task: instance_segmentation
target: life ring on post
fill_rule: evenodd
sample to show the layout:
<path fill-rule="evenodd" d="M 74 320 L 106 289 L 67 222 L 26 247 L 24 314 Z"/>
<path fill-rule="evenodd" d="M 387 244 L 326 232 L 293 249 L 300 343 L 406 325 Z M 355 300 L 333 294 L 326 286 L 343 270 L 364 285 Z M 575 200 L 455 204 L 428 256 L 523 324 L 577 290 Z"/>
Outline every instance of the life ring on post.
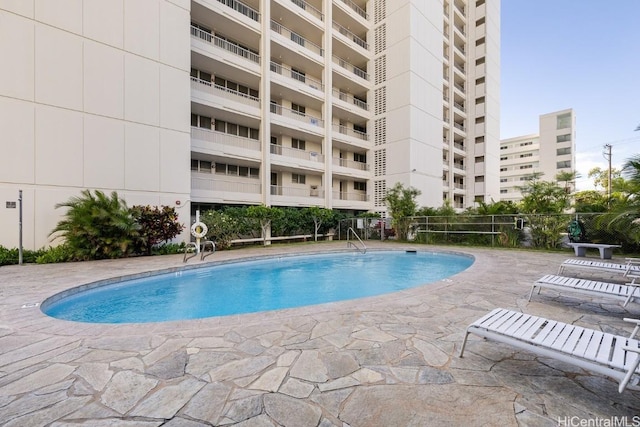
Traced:
<path fill-rule="evenodd" d="M 205 237 L 208 231 L 207 225 L 199 221 L 194 223 L 191 227 L 191 233 L 194 237 L 198 238 L 202 238 Z"/>

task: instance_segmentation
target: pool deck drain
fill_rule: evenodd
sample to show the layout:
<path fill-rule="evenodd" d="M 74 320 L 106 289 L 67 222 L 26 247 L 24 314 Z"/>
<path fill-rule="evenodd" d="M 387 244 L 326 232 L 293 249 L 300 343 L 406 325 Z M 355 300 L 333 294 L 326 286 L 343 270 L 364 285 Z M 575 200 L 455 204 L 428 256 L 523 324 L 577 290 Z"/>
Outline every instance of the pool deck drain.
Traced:
<path fill-rule="evenodd" d="M 463 359 L 456 357 L 466 325 L 498 306 L 611 332 L 628 333 L 623 317 L 640 317 L 640 305 L 631 303 L 627 311 L 606 301 L 546 292 L 526 302 L 531 283 L 543 275 L 555 272 L 560 263 L 573 253 L 552 253 L 499 249 L 441 247 L 367 242 L 368 247 L 405 250 L 454 251 L 475 255 L 476 261 L 468 270 L 433 284 L 376 297 L 269 312 L 163 323 L 106 325 L 70 322 L 44 316 L 37 304 L 55 293 L 96 280 L 183 265 L 181 255 L 50 265 L 5 266 L 0 268 L 0 426 L 74 425 L 189 426 L 231 425 L 256 426 L 291 425 L 299 426 L 462 425 L 506 426 L 527 425 L 569 425 L 562 420 L 622 420 L 640 416 L 640 392 L 630 391 L 618 395 L 614 381 L 550 359 L 539 358 L 511 347 L 473 338 Z M 257 256 L 346 249 L 343 242 L 259 247 L 217 252 L 203 263 Z"/>

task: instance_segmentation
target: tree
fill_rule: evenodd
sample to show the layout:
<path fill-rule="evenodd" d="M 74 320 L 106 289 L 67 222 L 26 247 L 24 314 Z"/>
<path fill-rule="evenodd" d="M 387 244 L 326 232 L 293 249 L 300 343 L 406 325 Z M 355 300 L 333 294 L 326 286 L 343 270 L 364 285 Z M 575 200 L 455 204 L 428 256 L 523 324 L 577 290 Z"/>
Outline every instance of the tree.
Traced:
<path fill-rule="evenodd" d="M 573 184 L 575 184 L 575 180 L 581 176 L 575 171 L 563 171 L 565 172 L 560 172 L 556 175 L 556 179 L 559 183 L 563 182 L 565 191 L 567 194 L 571 193 L 573 188 Z"/>
<path fill-rule="evenodd" d="M 406 188 L 402 183 L 396 183 L 394 187 L 387 191 L 384 201 L 388 208 L 390 216 L 392 217 L 392 225 L 396 230 L 400 240 L 406 240 L 411 223 L 411 217 L 415 216 L 418 207 L 415 198 L 422 193 L 417 189 L 413 187 Z"/>
<path fill-rule="evenodd" d="M 521 213 L 540 214 L 555 214 L 562 213 L 565 209 L 569 207 L 569 194 L 566 193 L 565 189 L 554 182 L 548 182 L 539 179 L 540 174 L 533 174 L 524 186 L 518 188 L 524 196 L 519 204 Z"/>
<path fill-rule="evenodd" d="M 324 222 L 332 219 L 334 215 L 332 210 L 315 206 L 313 206 L 305 209 L 305 213 L 309 215 L 313 219 L 314 225 L 314 240 L 317 241 L 318 231 L 323 223 Z"/>
<path fill-rule="evenodd" d="M 153 247 L 162 242 L 167 242 L 177 236 L 184 229 L 184 225 L 178 222 L 178 216 L 174 207 L 162 206 L 162 208 L 136 205 L 131 208 L 132 215 L 140 227 L 139 236 L 136 242 L 136 248 L 137 252 L 144 253 L 151 256 Z"/>
<path fill-rule="evenodd" d="M 246 214 L 249 218 L 253 218 L 259 222 L 261 229 L 261 236 L 263 239 L 263 244 L 266 245 L 267 235 L 270 234 L 270 229 L 272 221 L 280 219 L 284 216 L 282 209 L 274 207 L 268 207 L 264 205 L 256 205 L 250 206 L 246 209 Z"/>
<path fill-rule="evenodd" d="M 592 213 L 607 212 L 607 196 L 598 191 L 592 190 L 584 190 L 586 191 L 581 191 L 574 194 L 574 210 L 578 213 Z"/>
<path fill-rule="evenodd" d="M 593 180 L 594 185 L 596 189 L 600 188 L 604 189 L 608 189 L 609 173 L 609 169 L 602 169 L 599 167 L 593 167 L 588 173 L 588 177 Z M 615 189 L 621 185 L 623 185 L 624 180 L 621 176 L 621 171 L 614 168 L 613 167 L 611 171 L 612 183 L 612 191 L 616 191 Z"/>
<path fill-rule="evenodd" d="M 83 190 L 80 197 L 73 197 L 63 203 L 55 204 L 56 208 L 64 207 L 68 208 L 63 220 L 59 222 L 50 235 L 55 239 L 63 237 L 70 251 L 73 260 L 86 260 L 124 257 L 130 255 L 133 251 L 135 241 L 138 237 L 140 226 L 136 221 L 123 199 L 119 198 L 116 192 L 112 192 L 110 197 L 97 189 L 93 195 L 89 190 Z"/>

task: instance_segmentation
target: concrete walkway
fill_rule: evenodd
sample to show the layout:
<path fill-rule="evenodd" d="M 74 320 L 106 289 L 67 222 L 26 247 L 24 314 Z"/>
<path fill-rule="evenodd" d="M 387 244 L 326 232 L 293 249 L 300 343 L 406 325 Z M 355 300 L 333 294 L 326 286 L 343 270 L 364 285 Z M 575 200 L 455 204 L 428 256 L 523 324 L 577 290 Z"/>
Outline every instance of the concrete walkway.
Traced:
<path fill-rule="evenodd" d="M 52 265 L 5 266 L 0 268 L 0 424 L 4 426 L 200 426 L 223 425 L 260 426 L 436 426 L 440 425 L 501 426 L 541 426 L 574 425 L 582 420 L 625 420 L 631 424 L 640 414 L 640 392 L 617 393 L 617 384 L 610 379 L 472 336 L 463 359 L 456 357 L 466 326 L 492 308 L 499 306 L 624 335 L 631 330 L 621 317 L 640 317 L 640 305 L 631 303 L 627 312 L 614 303 L 546 291 L 526 302 L 531 283 L 544 274 L 555 273 L 561 261 L 573 255 L 527 251 L 370 243 L 369 247 L 457 251 L 475 255 L 476 261 L 468 270 L 437 283 L 383 296 L 272 312 L 175 322 L 114 325 L 68 322 L 45 316 L 36 305 L 57 292 L 92 281 L 153 270 L 183 267 L 181 255 Z M 206 264 L 243 257 L 346 249 L 344 243 L 326 243 L 259 247 L 219 252 L 205 260 Z M 204 264 L 192 258 L 189 266 Z"/>

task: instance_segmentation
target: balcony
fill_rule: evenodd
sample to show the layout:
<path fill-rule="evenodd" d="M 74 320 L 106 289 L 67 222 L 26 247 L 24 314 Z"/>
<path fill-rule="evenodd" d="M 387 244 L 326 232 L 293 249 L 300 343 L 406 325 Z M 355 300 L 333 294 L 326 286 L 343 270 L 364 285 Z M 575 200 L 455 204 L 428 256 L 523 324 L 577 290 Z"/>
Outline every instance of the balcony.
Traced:
<path fill-rule="evenodd" d="M 333 62 L 343 68 L 363 79 L 369 81 L 369 76 L 367 72 L 343 59 L 333 55 Z"/>
<path fill-rule="evenodd" d="M 465 126 L 462 124 L 455 122 L 454 123 L 454 127 L 464 132 L 466 132 Z"/>
<path fill-rule="evenodd" d="M 324 188 L 317 186 L 300 186 L 298 187 L 270 185 L 270 194 L 274 196 L 294 197 L 297 198 L 302 197 L 307 198 L 305 197 L 324 198 Z"/>
<path fill-rule="evenodd" d="M 287 108 L 277 104 L 271 104 L 270 109 L 271 113 L 281 116 L 296 120 L 303 123 L 312 125 L 320 128 L 324 127 L 324 120 Z"/>
<path fill-rule="evenodd" d="M 370 196 L 364 193 L 360 193 L 333 191 L 333 200 L 342 200 L 351 201 L 366 202 L 370 200 Z"/>
<path fill-rule="evenodd" d="M 340 100 L 345 102 L 356 106 L 366 111 L 369 111 L 369 106 L 366 102 L 354 97 L 352 94 L 341 91 L 335 88 L 333 90 L 333 96 Z"/>
<path fill-rule="evenodd" d="M 223 4 L 240 13 L 244 15 L 257 22 L 260 22 L 260 13 L 256 10 L 252 8 L 237 0 L 218 0 L 218 2 Z"/>
<path fill-rule="evenodd" d="M 320 163 L 324 163 L 324 155 L 317 152 L 311 151 L 302 150 L 290 147 L 286 147 L 279 145 L 271 144 L 270 149 L 270 153 L 276 155 L 303 160 L 306 160 Z"/>
<path fill-rule="evenodd" d="M 191 127 L 191 151 L 223 157 L 251 159 L 257 162 L 261 161 L 261 145 L 259 140 L 239 136 L 202 128 Z"/>
<path fill-rule="evenodd" d="M 275 73 L 304 84 L 312 88 L 320 91 L 324 91 L 324 86 L 321 81 L 316 79 L 300 73 L 280 64 L 274 62 L 270 62 L 270 70 Z"/>
<path fill-rule="evenodd" d="M 346 168 L 353 169 L 361 171 L 367 171 L 370 169 L 369 164 L 363 162 L 359 162 L 343 158 L 339 158 L 333 157 L 333 163 L 334 165 Z"/>
<path fill-rule="evenodd" d="M 291 0 L 292 3 L 304 10 L 313 16 L 321 21 L 324 21 L 324 17 L 321 11 L 320 11 L 316 8 L 310 4 L 303 0 Z"/>
<path fill-rule="evenodd" d="M 365 141 L 369 141 L 369 136 L 367 133 L 361 132 L 345 126 L 334 124 L 332 127 L 333 131 L 335 132 Z"/>
<path fill-rule="evenodd" d="M 466 110 L 463 104 L 457 103 L 459 102 L 454 101 L 454 105 L 458 110 L 462 112 L 466 112 Z"/>
<path fill-rule="evenodd" d="M 191 37 L 206 43 L 216 48 L 221 49 L 248 60 L 257 64 L 260 64 L 260 56 L 257 54 L 245 48 L 219 37 L 195 27 L 191 25 Z"/>
<path fill-rule="evenodd" d="M 284 38 L 291 41 L 297 45 L 304 47 L 307 50 L 322 57 L 324 53 L 322 48 L 311 42 L 300 35 L 294 32 L 283 26 L 275 21 L 271 21 L 271 30 L 280 35 Z"/>
<path fill-rule="evenodd" d="M 242 202 L 261 203 L 262 199 L 261 192 L 262 187 L 259 179 L 245 178 L 233 178 L 212 174 L 192 172 L 191 177 L 191 195 L 192 201 L 201 202 L 226 202 L 233 201 Z"/>
<path fill-rule="evenodd" d="M 344 27 L 334 21 L 332 24 L 334 30 L 337 30 L 338 32 L 357 45 L 366 50 L 370 50 L 369 49 L 368 43 L 363 39 Z"/>
<path fill-rule="evenodd" d="M 355 11 L 355 12 L 366 20 L 370 19 L 369 18 L 368 15 L 364 9 L 363 9 L 352 1 L 350 0 L 340 0 L 350 8 Z"/>
<path fill-rule="evenodd" d="M 222 98 L 231 101 L 237 102 L 250 107 L 260 108 L 260 99 L 244 93 L 214 84 L 214 83 L 203 80 L 193 77 L 191 77 L 191 89 L 204 92 L 218 98 Z"/>

